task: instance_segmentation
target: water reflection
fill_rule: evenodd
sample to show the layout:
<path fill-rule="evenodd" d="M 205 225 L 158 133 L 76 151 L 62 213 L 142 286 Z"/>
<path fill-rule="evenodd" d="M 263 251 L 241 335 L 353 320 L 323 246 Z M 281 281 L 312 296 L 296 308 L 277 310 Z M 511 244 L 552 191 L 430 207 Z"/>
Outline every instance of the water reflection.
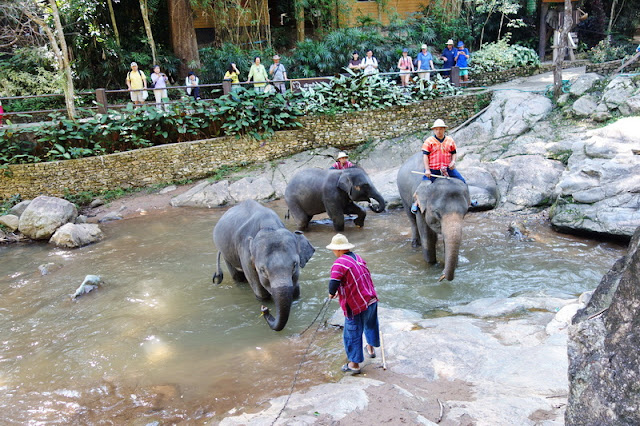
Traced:
<path fill-rule="evenodd" d="M 252 406 L 270 396 L 286 393 L 309 339 L 297 336 L 314 318 L 326 298 L 328 271 L 334 256 L 325 248 L 335 231 L 328 225 L 314 225 L 306 235 L 318 250 L 301 274 L 301 299 L 295 302 L 285 331 L 273 333 L 260 316 L 260 305 L 247 284 L 233 284 L 228 273 L 220 286 L 211 284 L 216 252 L 210 233 L 223 210 L 174 209 L 104 225 L 105 241 L 79 250 L 63 250 L 40 244 L 0 247 L 0 390 L 0 409 L 6 422 L 95 422 L 106 419 L 122 424 L 142 416 L 148 420 L 178 421 L 215 419 L 234 407 Z M 566 297 L 593 288 L 623 250 L 617 246 L 556 234 L 534 221 L 531 227 L 535 242 L 517 242 L 507 237 L 507 221 L 487 213 L 467 216 L 460 262 L 454 282 L 437 282 L 443 265 L 427 266 L 419 250 L 411 248 L 408 222 L 401 210 L 379 214 L 370 213 L 362 230 L 347 224 L 347 235 L 370 266 L 383 305 L 411 309 L 427 315 L 449 306 L 485 297 L 504 297 L 519 293 Z M 300 387 L 340 377 L 334 371 L 343 356 L 338 334 L 322 330 L 298 382 Z M 88 273 L 103 276 L 104 287 L 72 302 L 69 297 Z M 38 266 L 49 261 L 61 267 L 42 277 Z M 280 202 L 271 205 L 282 216 L 287 208 Z"/>

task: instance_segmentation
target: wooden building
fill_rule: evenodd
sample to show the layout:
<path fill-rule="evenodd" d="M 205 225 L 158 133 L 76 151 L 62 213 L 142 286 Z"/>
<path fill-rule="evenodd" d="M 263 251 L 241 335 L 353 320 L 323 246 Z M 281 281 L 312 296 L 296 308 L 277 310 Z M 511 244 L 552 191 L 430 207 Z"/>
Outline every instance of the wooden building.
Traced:
<path fill-rule="evenodd" d="M 372 0 L 346 0 L 343 7 L 346 11 L 341 18 L 341 23 L 347 26 L 356 26 L 358 16 L 368 16 L 379 21 L 384 25 L 388 25 L 391 16 L 397 13 L 399 17 L 404 19 L 412 13 L 420 11 L 425 6 L 429 4 L 431 0 L 389 0 L 383 4 Z"/>
<path fill-rule="evenodd" d="M 253 43 L 267 43 L 270 39 L 270 20 L 268 0 L 232 0 L 225 2 L 211 2 L 217 6 L 205 10 L 195 11 L 194 24 L 199 44 L 212 43 L 220 44 L 223 40 L 238 44 Z"/>

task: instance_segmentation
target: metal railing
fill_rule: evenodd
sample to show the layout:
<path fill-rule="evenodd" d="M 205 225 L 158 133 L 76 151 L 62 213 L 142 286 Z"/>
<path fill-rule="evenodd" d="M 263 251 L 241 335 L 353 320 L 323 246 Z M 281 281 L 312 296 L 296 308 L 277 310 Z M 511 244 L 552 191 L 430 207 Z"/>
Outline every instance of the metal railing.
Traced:
<path fill-rule="evenodd" d="M 285 80 L 269 80 L 262 82 L 241 82 L 232 84 L 230 80 L 226 80 L 221 83 L 203 84 L 191 86 L 170 86 L 159 89 L 150 88 L 142 89 L 109 89 L 99 88 L 93 91 L 76 92 L 75 97 L 91 97 L 91 106 L 78 106 L 79 112 L 95 110 L 99 113 L 106 113 L 111 109 L 122 109 L 132 104 L 129 96 L 123 97 L 118 95 L 145 90 L 149 91 L 149 97 L 153 96 L 153 90 L 165 90 L 173 92 L 180 90 L 185 90 L 178 99 L 187 96 L 186 89 L 198 89 L 202 92 L 208 92 L 209 97 L 201 96 L 201 100 L 207 102 L 213 98 L 228 94 L 233 91 L 234 86 L 252 86 L 260 85 L 264 87 L 276 83 L 285 85 L 286 90 L 299 91 L 320 82 L 329 82 L 334 76 L 324 76 L 308 78 L 297 78 Z M 415 75 L 426 73 L 434 74 L 448 72 L 451 83 L 458 88 L 473 81 L 460 81 L 460 70 L 468 70 L 472 68 L 460 68 L 455 66 L 450 68 L 427 70 L 409 72 L 405 71 L 381 73 L 374 73 L 379 76 L 391 76 L 395 77 L 408 74 Z M 66 108 L 56 108 L 54 109 L 47 109 L 23 111 L 5 111 L 0 116 L 0 126 L 3 118 L 26 117 L 62 112 L 66 112 Z M 64 97 L 64 94 L 45 94 L 41 95 L 35 95 L 4 97 L 0 97 L 0 102 L 27 99 Z M 153 105 L 169 105 L 179 103 L 177 99 L 167 101 L 166 97 L 160 104 L 151 99 L 145 103 L 134 106 Z M 115 95 L 117 102 L 112 102 Z"/>

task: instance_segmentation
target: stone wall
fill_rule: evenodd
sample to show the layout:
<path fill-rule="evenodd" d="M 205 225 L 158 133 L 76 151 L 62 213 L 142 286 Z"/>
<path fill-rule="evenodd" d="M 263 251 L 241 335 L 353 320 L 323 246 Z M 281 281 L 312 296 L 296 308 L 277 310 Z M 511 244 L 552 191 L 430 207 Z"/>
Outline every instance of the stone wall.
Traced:
<path fill-rule="evenodd" d="M 594 72 L 603 75 L 607 75 L 611 74 L 622 65 L 622 61 L 620 60 L 611 61 L 602 63 L 588 63 L 586 67 L 586 72 Z M 631 72 L 640 69 L 640 61 L 636 61 L 623 69 L 622 72 Z"/>
<path fill-rule="evenodd" d="M 96 192 L 110 189 L 139 187 L 172 182 L 184 179 L 196 179 L 208 176 L 221 167 L 249 163 L 269 161 L 314 148 L 333 146 L 341 148 L 353 147 L 369 140 L 388 139 L 428 128 L 436 118 L 444 118 L 451 127 L 460 124 L 490 102 L 490 94 L 478 94 L 430 100 L 405 106 L 396 106 L 383 109 L 332 115 L 315 115 L 301 118 L 302 127 L 296 130 L 280 131 L 267 141 L 260 141 L 247 137 L 224 137 L 206 140 L 163 145 L 132 151 L 82 159 L 9 166 L 7 172 L 0 175 L 0 199 L 6 199 L 18 193 L 24 200 L 40 195 L 61 196 L 87 191 Z"/>
<path fill-rule="evenodd" d="M 538 66 L 520 67 L 510 69 L 502 71 L 498 71 L 482 74 L 474 74 L 471 72 L 470 78 L 472 81 L 468 86 L 475 87 L 488 86 L 509 81 L 519 77 L 524 77 L 549 72 L 553 70 L 553 63 L 545 63 Z M 563 69 L 571 68 L 581 66 L 583 66 L 589 62 L 583 60 L 578 60 L 574 61 L 563 61 Z"/>

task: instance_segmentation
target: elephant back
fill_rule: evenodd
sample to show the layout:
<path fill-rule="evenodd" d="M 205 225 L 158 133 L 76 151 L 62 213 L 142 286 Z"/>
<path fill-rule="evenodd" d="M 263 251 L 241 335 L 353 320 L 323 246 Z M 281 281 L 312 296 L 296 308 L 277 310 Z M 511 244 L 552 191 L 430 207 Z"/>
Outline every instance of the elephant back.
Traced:
<path fill-rule="evenodd" d="M 422 152 L 418 152 L 411 156 L 401 167 L 398 172 L 397 179 L 397 184 L 399 192 L 405 207 L 411 204 L 413 196 L 413 194 L 418 186 L 422 181 L 422 176 L 418 174 L 412 173 L 412 171 L 424 172 L 423 154 Z"/>

